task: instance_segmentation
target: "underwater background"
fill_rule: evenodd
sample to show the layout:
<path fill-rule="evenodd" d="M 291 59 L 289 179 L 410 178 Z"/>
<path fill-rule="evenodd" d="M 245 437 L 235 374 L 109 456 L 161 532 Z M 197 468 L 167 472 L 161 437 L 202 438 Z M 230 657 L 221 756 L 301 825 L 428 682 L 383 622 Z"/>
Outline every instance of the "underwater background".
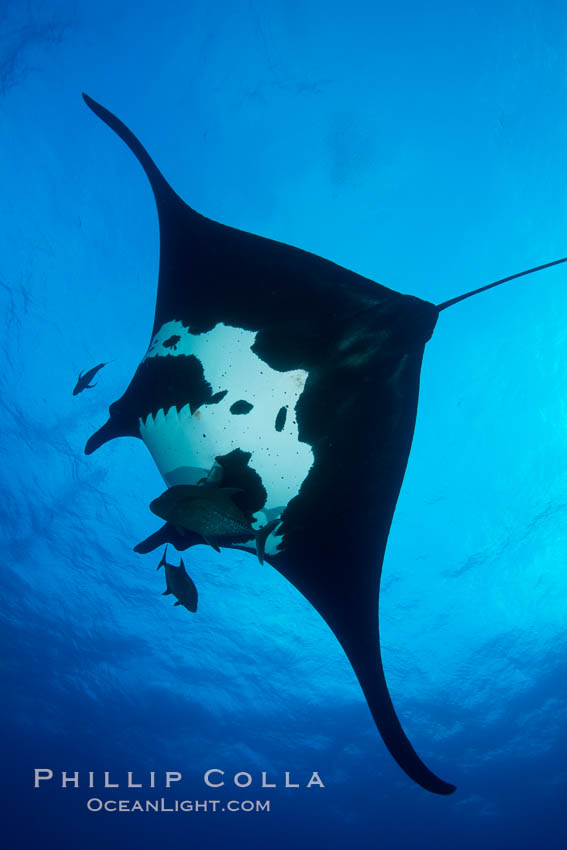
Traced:
<path fill-rule="evenodd" d="M 123 393 L 150 340 L 157 280 L 159 227 L 149 183 L 127 147 L 85 107 L 82 90 L 116 113 L 138 135 L 176 191 L 194 208 L 216 220 L 307 249 L 401 292 L 437 303 L 509 274 L 567 255 L 567 12 L 562 2 L 337 2 L 278 0 L 110 3 L 0 1 L 0 287 L 2 334 L 0 409 L 1 459 L 2 831 L 6 848 L 290 847 L 475 848 L 564 848 L 567 841 L 567 566 L 567 265 L 515 281 L 443 312 L 426 350 L 415 439 L 385 558 L 380 606 L 384 662 L 392 699 L 411 742 L 431 769 L 458 788 L 449 799 L 429 794 L 408 780 L 385 750 L 351 669 L 330 631 L 307 602 L 278 574 L 249 555 L 194 547 L 184 558 L 201 594 L 196 616 L 173 606 L 156 567 L 161 553 L 137 556 L 132 547 L 160 526 L 147 507 L 164 485 L 142 441 L 118 439 L 85 458 L 84 442 L 106 419 L 108 405 Z M 271 812 L 91 813 L 85 803 L 91 798 L 271 799 Z M 59 771 L 112 771 L 112 782 L 181 770 L 185 781 L 169 790 L 60 789 Z M 210 767 L 253 774 L 251 789 L 206 789 L 201 776 Z M 72 397 L 78 371 L 111 359 L 91 391 Z M 285 770 L 302 786 L 316 770 L 327 787 L 283 789 Z M 57 777 L 34 790 L 33 768 L 52 768 Z M 261 790 L 261 771 L 280 787 Z"/>

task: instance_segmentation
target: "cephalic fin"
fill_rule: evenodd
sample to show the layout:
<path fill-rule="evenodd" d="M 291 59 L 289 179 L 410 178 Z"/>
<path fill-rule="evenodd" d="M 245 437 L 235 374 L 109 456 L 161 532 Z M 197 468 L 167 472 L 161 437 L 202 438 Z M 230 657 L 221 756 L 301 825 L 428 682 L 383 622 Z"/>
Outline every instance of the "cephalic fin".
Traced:
<path fill-rule="evenodd" d="M 140 438 L 139 428 L 134 429 L 126 426 L 119 421 L 109 419 L 99 430 L 89 438 L 85 447 L 85 454 L 90 455 L 103 444 L 115 438 L 128 436 Z"/>

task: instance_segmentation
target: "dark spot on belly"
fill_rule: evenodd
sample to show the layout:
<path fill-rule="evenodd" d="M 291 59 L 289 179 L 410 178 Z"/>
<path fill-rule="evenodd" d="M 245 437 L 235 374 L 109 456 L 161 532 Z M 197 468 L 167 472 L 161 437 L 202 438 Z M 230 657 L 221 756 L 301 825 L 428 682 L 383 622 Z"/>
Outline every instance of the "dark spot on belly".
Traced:
<path fill-rule="evenodd" d="M 252 404 L 244 400 L 239 400 L 231 405 L 230 410 L 231 414 L 236 415 L 241 415 L 248 414 L 253 408 Z"/>
<path fill-rule="evenodd" d="M 177 344 L 180 342 L 181 338 L 179 335 L 171 335 L 167 340 L 163 342 L 163 347 L 170 349 L 177 350 Z"/>
<path fill-rule="evenodd" d="M 275 420 L 275 429 L 277 432 L 281 432 L 285 425 L 287 414 L 287 406 L 283 406 L 279 410 Z"/>
<path fill-rule="evenodd" d="M 207 405 L 211 405 L 220 403 L 228 393 L 228 389 L 223 391 L 220 391 L 214 394 L 206 403 Z"/>

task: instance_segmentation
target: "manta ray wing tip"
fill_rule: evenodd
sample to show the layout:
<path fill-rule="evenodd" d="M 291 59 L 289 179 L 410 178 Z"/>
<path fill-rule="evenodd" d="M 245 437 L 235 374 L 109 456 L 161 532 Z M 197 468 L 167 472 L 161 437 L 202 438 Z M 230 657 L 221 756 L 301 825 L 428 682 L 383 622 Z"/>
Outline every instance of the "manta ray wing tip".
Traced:
<path fill-rule="evenodd" d="M 95 111 L 99 105 L 94 99 L 84 92 L 81 93 L 81 94 L 84 101 L 89 108 Z"/>
<path fill-rule="evenodd" d="M 444 796 L 448 796 L 453 794 L 456 790 L 456 786 L 452 784 L 439 780 L 439 787 L 434 789 L 434 793 L 437 793 Z"/>

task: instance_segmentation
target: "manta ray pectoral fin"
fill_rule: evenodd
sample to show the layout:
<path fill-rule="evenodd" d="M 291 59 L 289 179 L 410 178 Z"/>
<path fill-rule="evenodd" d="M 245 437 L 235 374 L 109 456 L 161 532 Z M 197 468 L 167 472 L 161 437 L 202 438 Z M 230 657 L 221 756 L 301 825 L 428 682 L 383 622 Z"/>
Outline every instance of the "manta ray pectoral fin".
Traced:
<path fill-rule="evenodd" d="M 125 124 L 108 110 L 84 93 L 83 98 L 88 107 L 122 139 L 134 154 L 142 166 L 151 184 L 158 207 L 158 214 L 162 212 L 162 204 L 170 204 L 181 203 L 176 194 L 171 188 L 143 146 Z"/>
<path fill-rule="evenodd" d="M 176 607 L 181 605 L 183 604 L 179 601 L 177 601 L 174 603 L 174 607 Z"/>
<path fill-rule="evenodd" d="M 381 657 L 378 613 L 380 577 L 387 541 L 411 446 L 416 417 L 423 346 L 423 340 L 412 351 L 392 360 L 393 368 L 390 379 L 370 393 L 365 389 L 363 375 L 357 389 L 353 379 L 351 410 L 357 414 L 356 432 L 349 418 L 340 421 L 340 439 L 321 467 L 321 480 L 313 479 L 309 491 L 304 483 L 302 491 L 287 507 L 282 517 L 284 532 L 279 550 L 267 557 L 270 563 L 300 591 L 326 621 L 343 648 L 359 681 L 375 723 L 389 752 L 407 775 L 426 790 L 441 795 L 451 794 L 456 787 L 440 779 L 421 760 L 407 737 L 397 716 L 388 690 Z M 430 334 L 436 318 L 435 306 L 405 301 L 415 319 L 418 334 Z M 323 529 L 321 534 L 305 533 L 312 529 Z M 377 375 L 385 367 L 376 361 Z M 338 491 L 351 497 L 337 499 Z"/>
<path fill-rule="evenodd" d="M 164 596 L 171 595 L 172 591 L 168 589 L 167 589 L 161 594 Z"/>
<path fill-rule="evenodd" d="M 417 754 L 402 728 L 394 708 L 387 686 L 376 636 L 376 643 L 365 647 L 351 647 L 346 651 L 363 691 L 375 722 L 385 744 L 390 753 L 407 775 L 426 790 L 441 795 L 450 795 L 456 790 L 455 786 L 442 780 L 427 767 Z"/>
<path fill-rule="evenodd" d="M 377 598 L 370 588 L 355 590 L 351 584 L 337 584 L 330 587 L 326 600 L 322 594 L 316 606 L 338 639 L 349 660 L 361 686 L 371 713 L 387 749 L 405 773 L 426 790 L 441 795 L 448 795 L 456 791 L 455 786 L 442 780 L 427 767 L 417 754 L 405 733 L 398 718 L 389 693 L 384 673 L 380 649 Z"/>
<path fill-rule="evenodd" d="M 265 544 L 269 534 L 281 523 L 278 518 L 267 523 L 264 527 L 257 531 L 255 531 L 256 547 L 257 556 L 260 564 L 264 563 Z"/>

